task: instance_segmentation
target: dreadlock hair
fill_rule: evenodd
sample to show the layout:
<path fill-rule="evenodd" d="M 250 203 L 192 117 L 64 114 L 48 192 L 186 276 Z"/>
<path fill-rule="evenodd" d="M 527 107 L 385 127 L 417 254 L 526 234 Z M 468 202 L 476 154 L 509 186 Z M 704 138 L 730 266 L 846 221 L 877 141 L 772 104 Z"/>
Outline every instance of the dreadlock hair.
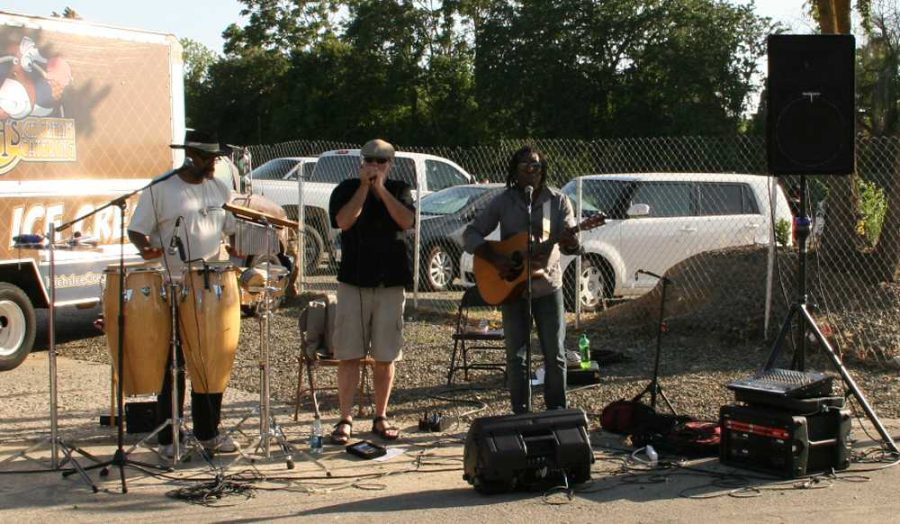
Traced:
<path fill-rule="evenodd" d="M 515 186 L 517 182 L 517 169 L 519 162 L 533 154 L 537 155 L 540 160 L 541 167 L 540 172 L 540 181 L 537 188 L 544 187 L 546 182 L 548 163 L 543 153 L 536 148 L 530 145 L 525 145 L 511 155 L 508 164 L 508 173 L 506 181 L 506 187 L 511 188 Z"/>

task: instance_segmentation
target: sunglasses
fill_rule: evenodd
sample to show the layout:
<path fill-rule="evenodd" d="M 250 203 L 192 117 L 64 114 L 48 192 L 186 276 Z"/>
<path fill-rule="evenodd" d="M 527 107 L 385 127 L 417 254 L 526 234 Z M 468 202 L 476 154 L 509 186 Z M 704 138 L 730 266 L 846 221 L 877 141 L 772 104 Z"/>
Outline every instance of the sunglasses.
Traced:
<path fill-rule="evenodd" d="M 518 165 L 527 169 L 535 169 L 539 170 L 542 166 L 541 162 L 536 162 L 522 161 L 524 162 L 519 162 Z"/>
<path fill-rule="evenodd" d="M 388 160 L 390 159 L 383 158 L 365 157 L 364 160 L 365 163 L 373 163 L 384 164 L 390 161 Z"/>

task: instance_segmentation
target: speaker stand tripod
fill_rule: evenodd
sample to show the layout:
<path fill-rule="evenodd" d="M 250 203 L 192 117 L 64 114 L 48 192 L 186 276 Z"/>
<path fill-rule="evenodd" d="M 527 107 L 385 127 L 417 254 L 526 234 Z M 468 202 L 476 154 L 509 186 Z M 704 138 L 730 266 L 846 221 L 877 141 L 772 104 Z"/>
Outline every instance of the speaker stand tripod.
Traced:
<path fill-rule="evenodd" d="M 77 453 L 94 462 L 100 461 L 82 449 L 70 444 L 59 436 L 58 427 L 58 395 L 57 368 L 55 334 L 56 291 L 55 280 L 55 234 L 54 225 L 52 222 L 49 226 L 48 242 L 50 295 L 48 321 L 48 334 L 49 344 L 48 355 L 49 377 L 50 411 L 50 435 L 35 444 L 0 462 L 0 465 L 11 462 L 18 458 L 23 458 L 27 460 L 37 460 L 27 454 L 49 444 L 51 454 L 51 469 L 65 473 L 78 473 L 80 477 L 96 494 L 99 490 L 72 454 Z M 65 464 L 70 464 L 72 468 L 64 468 Z M 60 452 L 65 458 L 60 462 Z"/>
<path fill-rule="evenodd" d="M 657 278 L 662 284 L 659 314 L 659 318 L 656 341 L 656 346 L 654 366 L 651 382 L 637 395 L 631 401 L 636 402 L 649 393 L 651 401 L 650 405 L 655 411 L 657 404 L 657 397 L 661 398 L 672 413 L 677 416 L 678 413 L 664 392 L 659 382 L 659 371 L 661 352 L 661 340 L 663 332 L 665 329 L 665 318 L 664 313 L 665 309 L 667 286 L 673 282 L 669 278 L 655 274 L 645 270 L 638 270 L 635 275 L 636 279 L 638 274 L 645 274 Z"/>
<path fill-rule="evenodd" d="M 809 310 L 806 277 L 807 246 L 811 222 L 807 214 L 807 204 L 806 200 L 807 186 L 806 175 L 800 175 L 800 207 L 795 229 L 798 246 L 798 288 L 797 300 L 793 303 L 776 339 L 763 370 L 771 369 L 780 355 L 785 341 L 795 319 L 799 324 L 799 344 L 795 347 L 792 362 L 792 369 L 805 371 L 805 357 L 807 346 L 807 328 L 812 333 L 837 371 L 838 371 L 847 387 L 860 404 L 866 415 L 881 437 L 884 445 L 895 455 L 900 455 L 900 451 L 890 435 L 827 339 L 816 323 Z"/>

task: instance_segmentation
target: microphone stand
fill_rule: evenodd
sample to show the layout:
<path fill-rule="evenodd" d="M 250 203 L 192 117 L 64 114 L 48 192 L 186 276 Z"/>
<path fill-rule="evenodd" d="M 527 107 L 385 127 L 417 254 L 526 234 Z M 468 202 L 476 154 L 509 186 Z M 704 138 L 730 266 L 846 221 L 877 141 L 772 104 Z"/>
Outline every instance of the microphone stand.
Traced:
<path fill-rule="evenodd" d="M 659 318 L 656 341 L 656 346 L 654 367 L 651 382 L 636 396 L 631 400 L 634 402 L 638 401 L 645 395 L 649 393 L 651 397 L 651 406 L 655 411 L 657 402 L 657 396 L 661 397 L 671 412 L 677 416 L 677 412 L 662 389 L 658 379 L 660 362 L 661 348 L 661 339 L 665 324 L 664 321 L 664 312 L 667 286 L 673 282 L 670 279 L 645 270 L 638 270 L 635 274 L 635 279 L 639 273 L 655 277 L 661 281 L 662 287 L 660 303 Z"/>
<path fill-rule="evenodd" d="M 20 452 L 0 462 L 1 465 L 20 457 L 31 460 L 36 460 L 28 456 L 28 453 L 44 445 L 49 443 L 51 454 L 51 470 L 73 473 L 77 472 L 85 483 L 96 493 L 100 490 L 91 480 L 83 468 L 73 456 L 74 451 L 94 462 L 100 461 L 79 447 L 69 444 L 58 435 L 58 402 L 57 371 L 55 327 L 56 297 L 55 274 L 55 238 L 54 224 L 50 223 L 48 236 L 50 293 L 49 300 L 48 329 L 49 346 L 48 353 L 50 408 L 50 436 Z M 59 458 L 60 450 L 65 458 L 61 463 Z M 63 468 L 67 463 L 71 464 L 71 468 Z"/>
<path fill-rule="evenodd" d="M 171 468 L 129 459 L 124 449 L 124 398 L 123 381 L 124 373 L 125 285 L 124 250 L 125 236 L 125 210 L 127 206 L 127 200 L 132 196 L 176 175 L 188 166 L 187 161 L 185 166 L 173 170 L 153 180 L 145 186 L 107 202 L 106 204 L 55 228 L 54 232 L 61 232 L 86 219 L 108 208 L 115 206 L 119 209 L 120 229 L 120 236 L 119 271 L 118 278 L 119 282 L 118 315 L 117 319 L 118 327 L 118 353 L 116 394 L 117 414 L 117 448 L 113 456 L 110 460 L 91 465 L 83 470 L 89 470 L 101 468 L 100 476 L 107 476 L 109 472 L 109 466 L 117 466 L 119 470 L 121 483 L 121 490 L 123 494 L 128 492 L 124 469 L 127 465 L 143 472 L 148 468 L 160 471 L 170 471 Z M 68 471 L 62 474 L 66 477 L 74 472 Z"/>
<path fill-rule="evenodd" d="M 527 412 L 531 412 L 533 394 L 531 382 L 531 337 L 533 320 L 532 271 L 532 258 L 534 245 L 532 236 L 533 194 L 533 186 L 526 186 L 525 191 L 527 203 L 528 224 L 527 233 L 527 245 L 525 266 L 527 287 L 527 309 L 526 348 L 527 391 Z M 545 382 L 547 377 L 546 368 L 547 364 L 545 361 Z"/>

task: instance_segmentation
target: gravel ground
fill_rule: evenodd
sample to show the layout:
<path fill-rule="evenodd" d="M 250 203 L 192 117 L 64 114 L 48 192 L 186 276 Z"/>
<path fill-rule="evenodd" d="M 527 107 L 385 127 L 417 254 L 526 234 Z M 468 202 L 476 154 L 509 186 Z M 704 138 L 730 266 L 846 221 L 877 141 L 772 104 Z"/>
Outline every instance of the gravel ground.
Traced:
<path fill-rule="evenodd" d="M 667 305 L 669 331 L 661 340 L 660 382 L 664 392 L 679 412 L 705 419 L 717 419 L 719 407 L 732 401 L 732 394 L 723 386 L 731 380 L 749 375 L 767 359 L 771 345 L 754 334 L 761 333 L 761 314 L 748 313 L 763 301 L 745 288 L 759 286 L 759 276 L 720 254 L 713 258 L 742 276 L 726 277 L 705 297 L 687 297 L 671 291 Z M 508 397 L 500 371 L 474 371 L 466 383 L 460 373 L 453 387 L 447 387 L 446 373 L 452 346 L 454 315 L 407 311 L 404 359 L 398 364 L 395 389 L 391 401 L 390 414 L 411 425 L 427 410 L 471 416 L 508 413 Z M 597 415 L 612 400 L 635 397 L 650 380 L 656 343 L 655 326 L 659 297 L 653 292 L 639 299 L 623 303 L 589 319 L 582 326 L 591 336 L 592 348 L 613 351 L 614 361 L 600 361 L 602 378 L 598 385 L 570 389 L 570 404 Z M 296 388 L 298 341 L 296 319 L 309 297 L 300 296 L 285 303 L 274 314 L 271 327 L 271 392 L 273 400 L 291 402 Z M 896 370 L 853 360 L 847 367 L 878 414 L 883 417 L 900 417 L 899 375 Z M 58 346 L 60 355 L 96 362 L 108 362 L 105 339 L 86 325 L 96 312 L 78 312 L 68 324 L 60 323 L 66 332 Z M 230 387 L 253 392 L 258 391 L 259 324 L 255 317 L 242 319 L 240 347 Z M 320 405 L 327 417 L 337 418 L 337 398 L 332 390 L 320 393 Z M 807 361 L 808 369 L 835 371 L 830 362 L 815 351 Z M 883 312 L 890 337 L 896 333 L 896 309 Z M 334 385 L 334 370 L 323 369 L 318 379 L 322 385 Z M 747 254 L 746 267 L 761 267 L 756 252 Z M 571 350 L 580 332 L 570 328 L 568 336 Z M 537 409 L 543 405 L 540 387 L 534 392 Z M 496 351 L 483 357 L 500 361 L 504 357 Z M 311 410 L 310 402 L 304 401 L 300 409 Z M 782 318 L 783 306 L 773 318 Z M 669 273 L 677 280 L 679 271 Z"/>

